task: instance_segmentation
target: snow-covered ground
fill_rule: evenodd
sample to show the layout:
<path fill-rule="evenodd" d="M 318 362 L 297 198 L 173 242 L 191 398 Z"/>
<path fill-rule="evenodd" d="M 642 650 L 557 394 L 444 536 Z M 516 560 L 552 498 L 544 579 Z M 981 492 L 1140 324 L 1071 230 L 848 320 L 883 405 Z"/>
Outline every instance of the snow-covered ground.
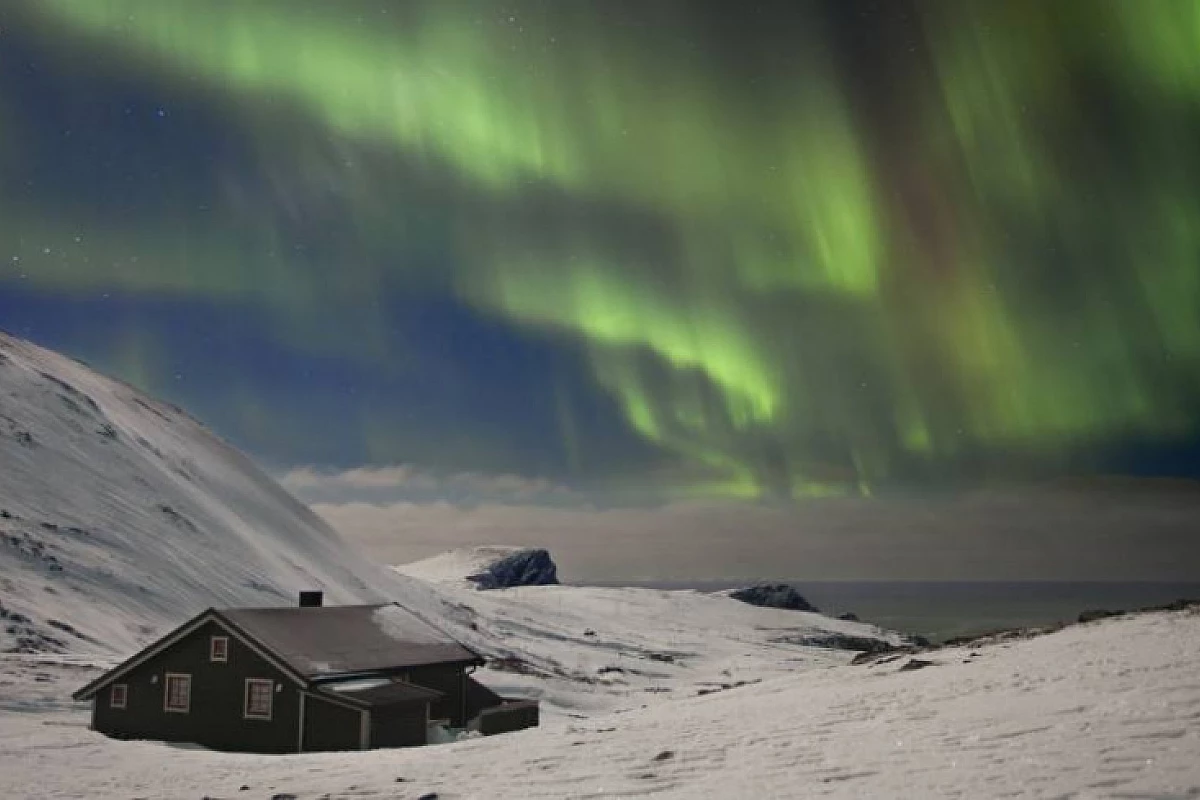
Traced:
<path fill-rule="evenodd" d="M 764 609 L 694 592 L 540 586 L 481 592 L 462 578 L 508 552 L 464 551 L 391 571 L 368 562 L 247 460 L 191 418 L 63 357 L 0 334 L 0 795 L 35 798 L 418 797 L 430 791 L 447 798 L 935 796 L 1200 797 L 1200 616 L 1190 612 L 1109 620 L 1029 641 L 932 653 L 928 668 L 905 670 L 908 659 L 849 667 L 850 652 L 811 646 L 849 636 L 897 643 L 897 634 L 814 614 Z M 209 605 L 286 605 L 304 588 L 324 588 L 332 602 L 396 600 L 492 659 L 480 678 L 504 691 L 540 697 L 544 727 L 487 739 L 409 750 L 266 757 L 217 753 L 156 743 L 111 741 L 87 729 L 87 709 L 69 700 L 70 693 L 122 657 Z"/>
<path fill-rule="evenodd" d="M 1200 613 L 1152 613 L 1077 626 L 1044 637 L 985 647 L 948 649 L 922 656 L 934 665 L 905 671 L 909 656 L 889 663 L 808 671 L 712 694 L 582 719 L 558 718 L 539 729 L 442 746 L 362 753 L 271 756 L 223 754 L 148 743 L 111 741 L 87 730 L 83 712 L 51 709 L 0 714 L 0 781 L 7 796 L 53 798 L 272 798 L 416 798 L 435 791 L 440 800 L 467 798 L 892 798 L 1200 798 Z M 27 682 L 40 673 L 51 687 L 63 671 L 30 663 Z"/>
<path fill-rule="evenodd" d="M 692 591 L 560 586 L 534 586 L 482 591 L 464 577 L 484 570 L 491 562 L 517 552 L 520 548 L 482 547 L 457 550 L 416 563 L 396 567 L 397 571 L 432 582 L 467 618 L 492 635 L 496 663 L 476 675 L 505 696 L 537 695 L 552 713 L 614 711 L 703 692 L 807 669 L 848 663 L 854 652 L 804 645 L 854 636 L 876 639 L 895 645 L 903 643 L 901 635 L 866 624 L 836 620 L 817 614 L 754 607 L 732 599 Z"/>

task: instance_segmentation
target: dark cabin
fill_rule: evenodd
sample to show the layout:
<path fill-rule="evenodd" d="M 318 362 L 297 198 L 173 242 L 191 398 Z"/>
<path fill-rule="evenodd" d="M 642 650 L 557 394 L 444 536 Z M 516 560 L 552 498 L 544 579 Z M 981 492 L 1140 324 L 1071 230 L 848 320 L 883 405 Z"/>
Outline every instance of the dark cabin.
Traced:
<path fill-rule="evenodd" d="M 320 592 L 303 592 L 299 607 L 207 610 L 74 693 L 75 700 L 92 700 L 92 729 L 113 737 L 194 743 L 220 750 L 265 753 L 284 753 L 362 749 L 426 744 L 431 728 L 472 729 L 488 735 L 538 725 L 538 705 L 531 701 L 506 701 L 469 676 L 484 661 L 480 656 L 397 605 L 322 606 Z"/>

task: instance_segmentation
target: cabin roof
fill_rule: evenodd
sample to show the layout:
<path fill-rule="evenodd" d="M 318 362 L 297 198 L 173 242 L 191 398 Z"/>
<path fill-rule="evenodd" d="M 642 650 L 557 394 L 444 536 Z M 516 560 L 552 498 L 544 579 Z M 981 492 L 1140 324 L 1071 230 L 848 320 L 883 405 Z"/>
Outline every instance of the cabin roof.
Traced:
<path fill-rule="evenodd" d="M 398 605 L 376 605 L 231 609 L 217 610 L 218 615 L 268 649 L 296 672 L 309 680 L 332 675 L 398 669 L 443 663 L 483 663 L 478 655 Z"/>

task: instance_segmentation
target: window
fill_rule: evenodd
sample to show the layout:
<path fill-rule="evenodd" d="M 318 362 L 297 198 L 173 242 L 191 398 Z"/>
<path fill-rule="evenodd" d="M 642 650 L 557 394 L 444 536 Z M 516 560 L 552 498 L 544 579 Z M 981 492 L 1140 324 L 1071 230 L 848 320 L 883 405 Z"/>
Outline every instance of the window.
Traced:
<path fill-rule="evenodd" d="M 210 639 L 210 661 L 215 662 L 228 662 L 228 637 L 220 636 L 212 636 Z"/>
<path fill-rule="evenodd" d="M 190 696 L 191 676 L 187 674 L 167 673 L 164 692 L 164 710 L 170 712 L 187 713 L 190 708 Z"/>
<path fill-rule="evenodd" d="M 250 678 L 245 680 L 244 711 L 244 717 L 250 719 L 258 719 L 271 720 L 272 704 L 274 689 L 274 681 L 270 679 Z"/>
<path fill-rule="evenodd" d="M 127 684 L 112 684 L 110 691 L 110 707 L 114 709 L 126 709 L 127 701 L 128 688 Z"/>

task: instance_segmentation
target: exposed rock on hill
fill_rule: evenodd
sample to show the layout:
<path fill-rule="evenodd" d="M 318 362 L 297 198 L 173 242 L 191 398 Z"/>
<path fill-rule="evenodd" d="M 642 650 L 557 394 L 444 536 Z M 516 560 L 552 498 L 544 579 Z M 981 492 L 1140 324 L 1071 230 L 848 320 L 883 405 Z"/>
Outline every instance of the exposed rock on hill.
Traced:
<path fill-rule="evenodd" d="M 557 568 L 546 549 L 531 549 L 515 552 L 492 563 L 483 571 L 466 576 L 481 589 L 491 589 L 527 586 L 558 585 Z"/>
<path fill-rule="evenodd" d="M 396 570 L 406 575 L 440 583 L 460 583 L 467 580 L 479 589 L 496 589 L 529 586 L 558 585 L 557 567 L 546 549 L 509 546 L 480 546 L 449 551 L 425 560 L 395 567 Z"/>
<path fill-rule="evenodd" d="M 725 593 L 728 597 L 753 605 L 771 608 L 819 613 L 818 609 L 804 598 L 792 585 L 780 583 L 763 583 L 747 587 L 733 590 Z"/>

